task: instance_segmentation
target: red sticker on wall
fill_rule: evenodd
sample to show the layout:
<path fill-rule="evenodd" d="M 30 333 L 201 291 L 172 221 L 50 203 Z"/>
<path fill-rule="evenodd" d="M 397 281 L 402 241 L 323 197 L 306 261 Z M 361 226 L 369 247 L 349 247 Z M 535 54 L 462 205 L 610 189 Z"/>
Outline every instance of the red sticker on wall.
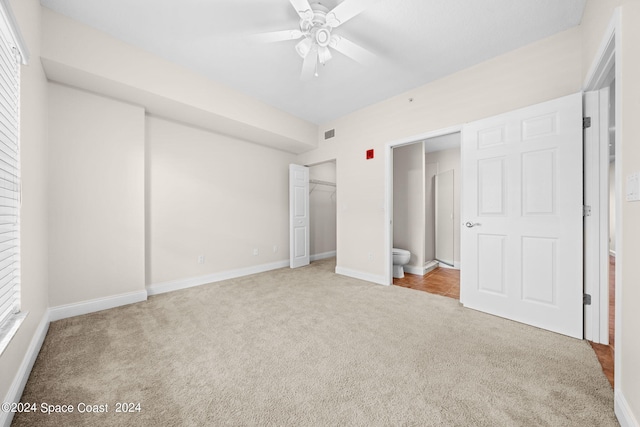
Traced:
<path fill-rule="evenodd" d="M 374 157 L 374 149 L 370 149 L 366 151 L 366 159 L 373 159 Z"/>

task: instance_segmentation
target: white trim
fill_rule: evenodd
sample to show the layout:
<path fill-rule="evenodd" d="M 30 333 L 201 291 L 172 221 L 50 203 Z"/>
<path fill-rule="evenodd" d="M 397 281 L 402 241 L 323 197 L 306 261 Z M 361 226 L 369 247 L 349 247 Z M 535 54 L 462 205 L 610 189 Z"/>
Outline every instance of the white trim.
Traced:
<path fill-rule="evenodd" d="M 147 291 L 148 295 L 154 295 L 203 285 L 207 284 L 264 272 L 290 266 L 289 259 L 277 262 L 233 270 L 225 271 L 197 277 L 181 279 L 153 284 L 147 286 Z"/>
<path fill-rule="evenodd" d="M 147 300 L 147 291 L 143 290 L 96 299 L 49 308 L 49 317 L 50 321 L 55 321 L 76 316 L 87 314 L 113 308 Z"/>
<path fill-rule="evenodd" d="M 385 225 L 386 229 L 385 238 L 385 252 L 387 255 L 385 266 L 385 274 L 383 284 L 391 285 L 393 281 L 393 266 L 392 259 L 393 237 L 393 148 L 419 142 L 427 139 L 459 132 L 462 132 L 462 124 L 450 127 L 441 129 L 412 136 L 389 142 L 385 146 Z"/>
<path fill-rule="evenodd" d="M 608 344 L 608 321 L 606 322 L 607 328 L 604 335 L 601 335 L 601 320 L 607 319 L 608 294 L 603 296 L 605 300 L 601 302 L 602 272 L 608 269 L 608 259 L 603 260 L 602 255 L 603 244 L 608 246 L 608 238 L 601 237 L 603 230 L 608 236 L 609 222 L 608 217 L 609 199 L 608 195 L 609 191 L 608 186 L 604 189 L 603 182 L 608 183 L 608 170 L 605 176 L 601 172 L 603 150 L 607 150 L 606 161 L 608 167 L 608 144 L 602 137 L 608 138 L 608 97 L 600 90 L 583 92 L 583 116 L 591 118 L 591 126 L 584 130 L 583 173 L 584 195 L 584 204 L 591 207 L 591 215 L 584 216 L 584 293 L 591 295 L 591 304 L 583 306 L 584 339 L 601 344 Z M 606 98 L 607 104 L 603 112 L 602 98 Z M 605 204 L 607 209 L 602 209 Z"/>
<path fill-rule="evenodd" d="M 595 248 L 598 255 L 594 261 L 599 265 L 599 278 L 596 282 L 593 291 L 599 293 L 598 299 L 600 304 L 598 308 L 599 314 L 599 324 L 594 322 L 594 326 L 599 328 L 600 343 L 608 345 L 613 337 L 609 337 L 609 319 L 610 315 L 609 290 L 609 272 L 610 260 L 609 256 L 610 212 L 610 151 L 609 146 L 616 141 L 610 141 L 610 133 L 609 129 L 610 113 L 609 109 L 611 80 L 609 80 L 608 85 L 599 90 L 600 134 L 598 139 L 600 143 L 599 152 L 599 161 L 596 165 L 600 171 L 596 174 L 600 179 L 596 182 L 599 192 L 599 210 L 598 214 L 600 230 L 595 229 L 599 234 L 599 243 Z M 592 206 L 592 212 L 596 210 L 597 206 Z M 596 303 L 592 299 L 592 304 Z"/>
<path fill-rule="evenodd" d="M 593 90 L 606 81 L 607 71 L 611 62 L 615 63 L 615 149 L 615 195 L 616 217 L 615 232 L 616 238 L 614 254 L 622 254 L 623 240 L 623 222 L 622 209 L 623 193 L 622 158 L 624 154 L 622 144 L 623 115 L 622 106 L 622 94 L 624 93 L 621 69 L 622 59 L 621 47 L 622 30 L 621 7 L 615 9 L 598 51 L 595 57 L 584 84 L 585 90 Z M 615 371 L 614 385 L 614 409 L 620 423 L 624 427 L 639 427 L 638 421 L 631 410 L 621 389 L 622 375 L 621 365 L 623 348 L 621 344 L 622 336 L 622 317 L 623 279 L 622 271 L 623 256 L 617 256 L 615 266 L 615 278 L 616 282 L 615 297 L 615 337 L 614 360 Z"/>
<path fill-rule="evenodd" d="M 17 332 L 20 326 L 27 317 L 28 313 L 23 311 L 16 313 L 12 314 L 0 324 L 0 356 L 2 355 Z"/>
<path fill-rule="evenodd" d="M 405 272 L 412 274 L 419 275 L 424 275 L 425 273 L 425 268 L 420 266 L 416 266 L 406 265 L 403 267 Z"/>
<path fill-rule="evenodd" d="M 617 59 L 615 51 L 619 41 L 616 36 L 620 29 L 621 15 L 619 7 L 614 10 L 607 29 L 585 79 L 583 86 L 583 91 L 591 91 L 599 89 L 604 86 L 609 73 Z M 619 77 L 619 71 L 616 69 L 616 77 Z"/>
<path fill-rule="evenodd" d="M 7 23 L 9 27 L 20 54 L 22 63 L 24 65 L 28 65 L 30 54 L 28 50 L 27 45 L 22 35 L 18 24 L 9 2 L 9 0 L 0 0 L 0 9 L 2 9 L 6 18 Z"/>
<path fill-rule="evenodd" d="M 460 261 L 454 261 L 453 267 L 452 265 L 441 262 L 438 262 L 438 266 L 441 268 L 451 269 L 460 270 Z"/>
<path fill-rule="evenodd" d="M 32 338 L 22 362 L 15 375 L 12 383 L 5 397 L 2 402 L 15 403 L 19 402 L 36 359 L 40 351 L 48 330 L 50 322 L 50 313 L 48 309 L 44 314 Z M 0 426 L 9 427 L 13 418 L 14 413 L 0 411 Z"/>
<path fill-rule="evenodd" d="M 622 232 L 623 226 L 622 207 L 623 191 L 622 161 L 623 154 L 622 140 L 623 118 L 622 103 L 623 85 L 621 69 L 622 60 L 621 45 L 622 29 L 621 8 L 617 7 L 614 11 L 600 46 L 588 73 L 583 86 L 587 90 L 599 89 L 598 85 L 604 84 L 610 62 L 615 62 L 615 126 L 616 130 L 615 137 L 615 189 L 616 223 L 615 230 L 616 240 L 614 249 L 616 254 L 622 254 L 622 245 L 624 237 Z M 614 361 L 615 370 L 614 387 L 616 413 L 619 417 L 617 408 L 622 408 L 622 410 L 631 413 L 620 388 L 622 371 L 621 366 L 623 350 L 621 346 L 622 334 L 622 296 L 623 283 L 622 268 L 623 256 L 616 257 L 615 272 L 616 287 L 615 292 L 615 338 Z M 627 416 L 621 410 L 622 416 Z"/>
<path fill-rule="evenodd" d="M 614 407 L 614 411 L 617 418 L 621 426 L 622 427 L 640 427 L 640 423 L 638 421 L 635 417 L 630 407 L 623 394 L 619 390 L 615 392 Z"/>
<path fill-rule="evenodd" d="M 424 270 L 424 274 L 426 274 L 435 269 L 439 267 L 439 262 L 435 260 L 432 260 L 425 263 Z"/>
<path fill-rule="evenodd" d="M 336 267 L 335 272 L 337 274 L 377 284 L 386 285 L 392 285 L 386 281 L 385 276 L 377 275 L 350 269 L 342 267 Z"/>
<path fill-rule="evenodd" d="M 324 259 L 335 257 L 337 253 L 337 251 L 333 250 L 335 251 L 331 251 L 317 254 L 313 254 L 309 257 L 311 262 Z"/>

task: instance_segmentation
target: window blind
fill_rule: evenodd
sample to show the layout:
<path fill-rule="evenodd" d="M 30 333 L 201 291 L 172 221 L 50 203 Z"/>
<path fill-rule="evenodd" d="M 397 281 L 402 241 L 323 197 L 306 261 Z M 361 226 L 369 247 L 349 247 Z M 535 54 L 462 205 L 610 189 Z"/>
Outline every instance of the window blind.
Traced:
<path fill-rule="evenodd" d="M 20 221 L 20 183 L 19 152 L 19 105 L 20 83 L 20 54 L 12 36 L 12 32 L 4 18 L 0 22 L 0 326 L 20 310 L 20 241 L 19 237 Z"/>

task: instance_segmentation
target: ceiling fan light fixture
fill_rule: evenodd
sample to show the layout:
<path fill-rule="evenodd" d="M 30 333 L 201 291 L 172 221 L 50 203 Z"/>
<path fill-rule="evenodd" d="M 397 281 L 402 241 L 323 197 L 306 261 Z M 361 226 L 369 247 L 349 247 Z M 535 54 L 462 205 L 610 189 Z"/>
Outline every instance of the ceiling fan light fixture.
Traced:
<path fill-rule="evenodd" d="M 312 46 L 312 42 L 310 38 L 306 37 L 303 40 L 296 44 L 295 48 L 297 53 L 303 58 L 304 58 L 308 55 L 310 51 Z"/>
<path fill-rule="evenodd" d="M 319 62 L 323 65 L 332 58 L 332 55 L 330 51 L 327 47 L 321 47 L 318 51 L 318 58 Z"/>
<path fill-rule="evenodd" d="M 334 34 L 335 35 L 332 35 L 330 40 L 329 43 L 329 47 L 333 48 L 335 49 L 339 43 L 341 39 L 341 37 Z"/>
<path fill-rule="evenodd" d="M 319 28 L 315 33 L 315 39 L 318 45 L 322 47 L 325 47 L 329 45 L 331 38 L 331 32 L 329 28 L 323 27 L 324 28 Z"/>

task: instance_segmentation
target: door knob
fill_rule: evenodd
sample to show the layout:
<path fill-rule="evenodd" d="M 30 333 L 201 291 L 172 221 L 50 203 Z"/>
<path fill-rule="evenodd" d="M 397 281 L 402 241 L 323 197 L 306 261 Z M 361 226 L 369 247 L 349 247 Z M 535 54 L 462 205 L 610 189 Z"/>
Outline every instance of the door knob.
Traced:
<path fill-rule="evenodd" d="M 464 224 L 467 228 L 471 228 L 475 226 L 479 226 L 482 224 L 478 223 L 467 222 Z"/>

